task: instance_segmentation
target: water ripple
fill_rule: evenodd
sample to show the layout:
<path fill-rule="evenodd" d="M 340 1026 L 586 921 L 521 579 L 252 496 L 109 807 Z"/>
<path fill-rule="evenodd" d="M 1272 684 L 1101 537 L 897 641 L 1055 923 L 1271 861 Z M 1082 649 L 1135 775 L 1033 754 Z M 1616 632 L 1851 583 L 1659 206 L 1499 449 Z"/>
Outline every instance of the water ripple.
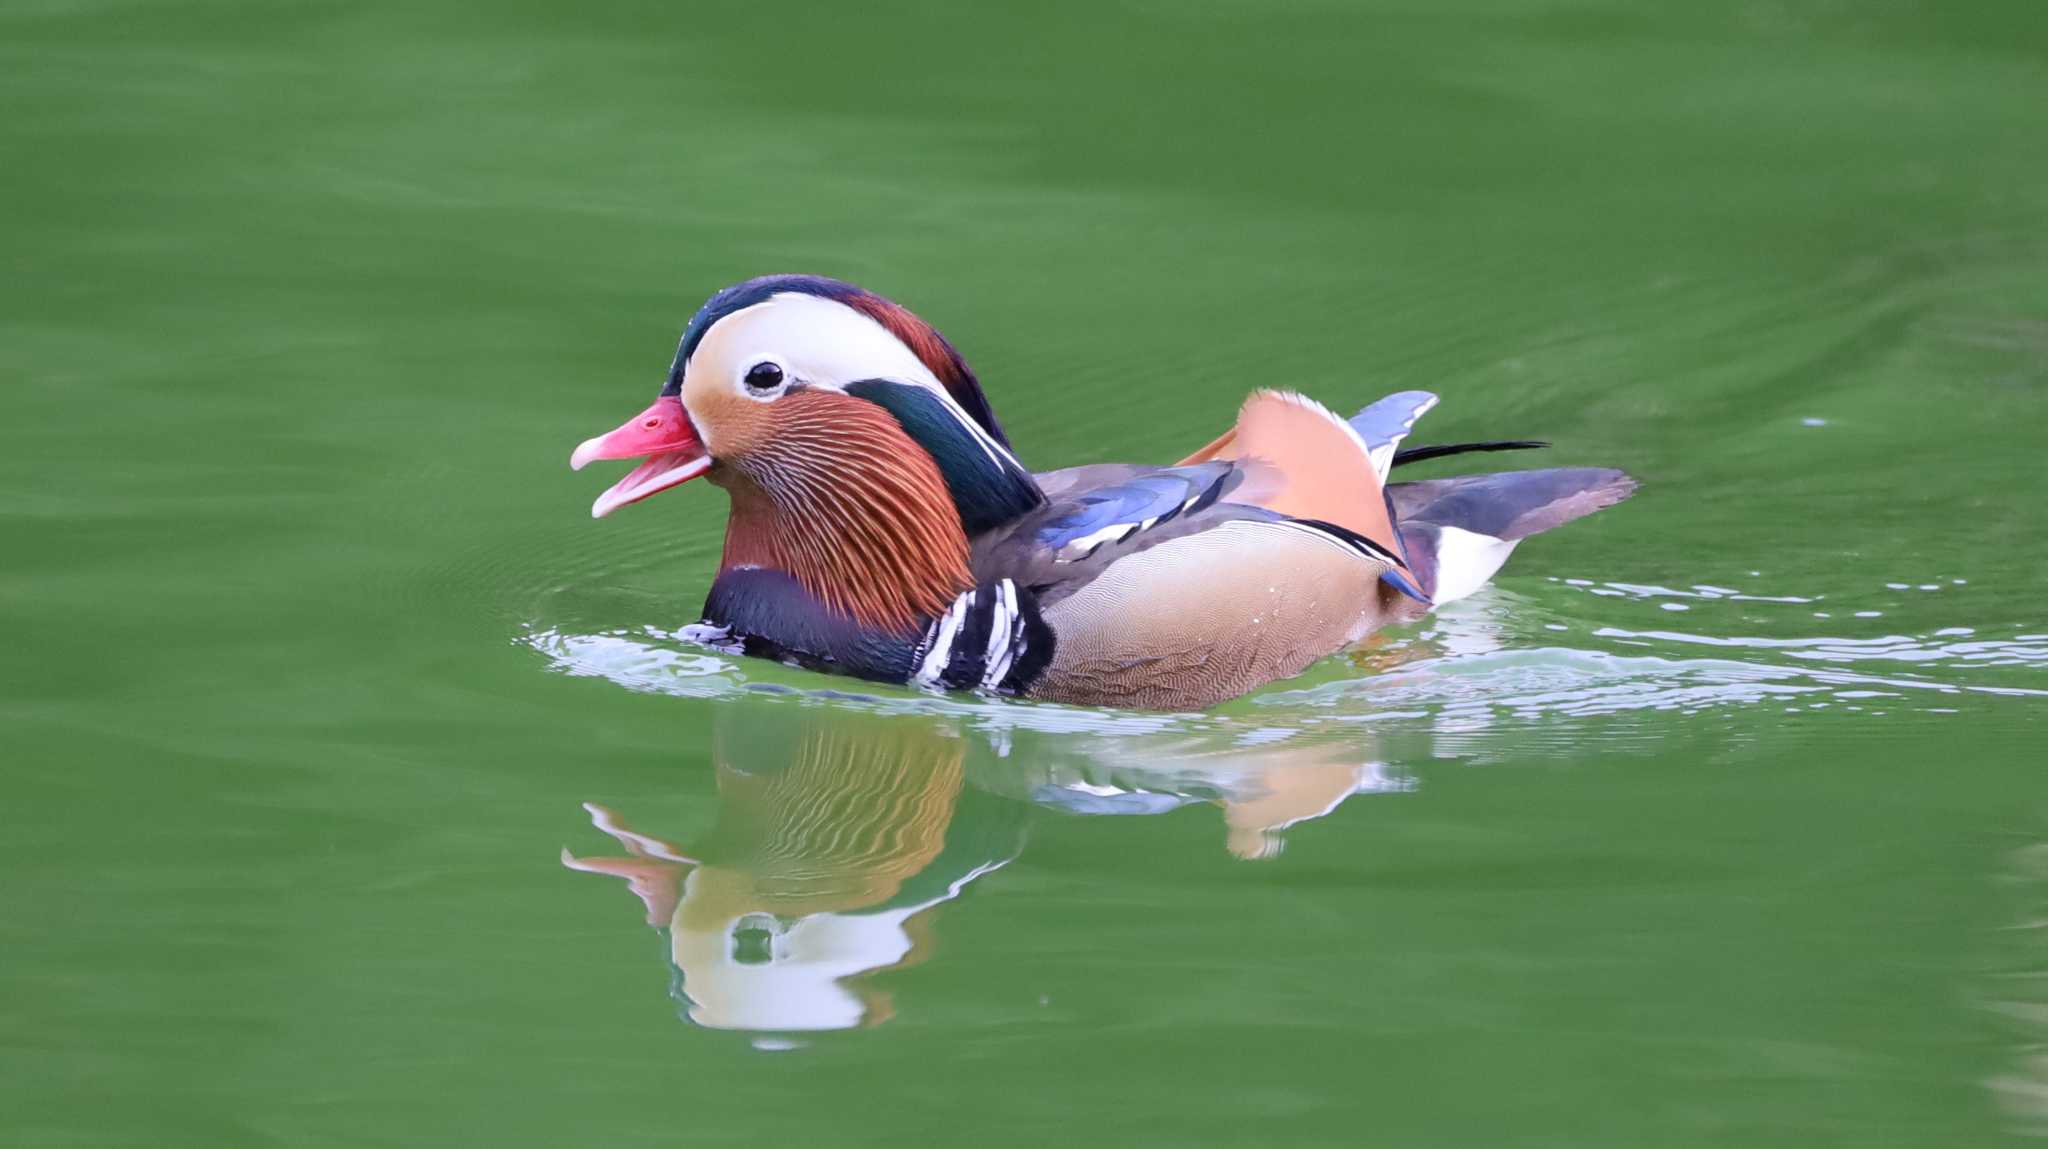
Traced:
<path fill-rule="evenodd" d="M 693 646 L 684 634 L 653 627 L 580 634 L 559 627 L 533 628 L 523 640 L 562 674 L 605 679 L 632 690 L 706 699 L 738 692 L 784 694 L 810 702 L 952 714 L 991 731 L 1024 730 L 1126 735 L 1207 731 L 1252 744 L 1323 728 L 1354 728 L 1363 722 L 1470 734 L 1501 724 L 1663 713 L 1840 714 L 1880 718 L 1896 709 L 1949 714 L 1971 699 L 1980 705 L 2048 698 L 2048 636 L 2029 627 L 1948 625 L 1867 636 L 1811 633 L 1818 594 L 1741 592 L 1709 583 L 1680 588 L 1562 578 L 1560 587 L 1613 601 L 1590 619 L 1567 597 L 1533 597 L 1497 587 L 1443 609 L 1417 629 L 1391 634 L 1212 715 L 1141 714 L 957 695 L 942 697 L 861 682 L 819 687 L 816 676 Z M 1696 629 L 1626 624 L 1628 612 L 1684 606 Z M 1795 633 L 1725 633 L 1735 628 Z M 1576 643 L 1559 642 L 1559 632 L 1581 636 Z M 1853 629 L 1854 618 L 1827 624 Z"/>
<path fill-rule="evenodd" d="M 1865 639 L 1826 636 L 1784 639 L 1759 637 L 1697 635 L 1670 631 L 1635 631 L 1605 626 L 1593 632 L 1595 636 L 1741 649 L 1769 650 L 1793 658 L 1839 663 L 1896 662 L 1927 666 L 1937 665 L 2048 668 L 2048 635 L 2021 634 L 2009 639 L 1941 641 L 1975 634 L 1970 628 L 1945 628 L 1928 636 L 1894 635 Z M 2022 693 L 2048 693 L 2041 691 L 2018 691 Z"/>

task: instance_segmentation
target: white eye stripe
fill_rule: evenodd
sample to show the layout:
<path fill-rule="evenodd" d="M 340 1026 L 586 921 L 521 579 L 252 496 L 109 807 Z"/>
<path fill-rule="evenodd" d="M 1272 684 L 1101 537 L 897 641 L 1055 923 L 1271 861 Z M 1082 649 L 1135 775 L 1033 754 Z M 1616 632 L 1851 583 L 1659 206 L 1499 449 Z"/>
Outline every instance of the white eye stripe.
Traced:
<path fill-rule="evenodd" d="M 802 386 L 842 391 L 850 384 L 867 379 L 882 379 L 920 387 L 935 396 L 994 464 L 1025 470 L 1018 459 L 976 422 L 932 371 L 905 343 L 872 317 L 838 301 L 804 293 L 785 292 L 725 316 L 709 328 L 686 365 L 716 362 L 735 373 L 734 390 L 758 402 L 778 397 L 784 391 L 756 391 L 744 385 L 745 372 L 762 361 L 771 361 L 784 369 L 785 387 Z"/>

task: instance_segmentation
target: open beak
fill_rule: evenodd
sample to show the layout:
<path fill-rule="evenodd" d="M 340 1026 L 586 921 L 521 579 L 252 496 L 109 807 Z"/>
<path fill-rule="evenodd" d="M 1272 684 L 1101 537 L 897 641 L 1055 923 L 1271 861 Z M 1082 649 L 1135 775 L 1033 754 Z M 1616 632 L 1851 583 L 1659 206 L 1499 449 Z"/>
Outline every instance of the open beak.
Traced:
<path fill-rule="evenodd" d="M 628 474 L 597 498 L 592 507 L 592 518 L 601 518 L 614 510 L 695 478 L 710 469 L 712 461 L 677 397 L 665 396 L 615 430 L 582 442 L 571 455 L 572 470 L 579 470 L 592 461 L 644 457 Z"/>

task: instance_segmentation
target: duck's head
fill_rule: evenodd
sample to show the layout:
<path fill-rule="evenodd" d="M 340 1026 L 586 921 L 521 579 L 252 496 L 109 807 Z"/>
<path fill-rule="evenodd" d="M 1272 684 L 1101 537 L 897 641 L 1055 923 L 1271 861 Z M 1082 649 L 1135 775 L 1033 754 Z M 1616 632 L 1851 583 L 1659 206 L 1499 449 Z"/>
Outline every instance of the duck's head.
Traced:
<path fill-rule="evenodd" d="M 594 518 L 705 474 L 725 486 L 744 476 L 760 480 L 809 465 L 836 469 L 842 481 L 854 481 L 858 467 L 900 455 L 901 437 L 914 441 L 952 484 L 972 486 L 977 471 L 1021 471 L 974 375 L 952 345 L 932 327 L 900 305 L 847 283 L 818 276 L 782 275 L 752 279 L 715 293 L 688 323 L 657 401 L 619 427 L 580 444 L 571 456 L 573 469 L 598 460 L 636 458 L 643 460 L 592 504 Z M 969 521 L 1008 508 L 971 505 L 960 508 Z"/>
<path fill-rule="evenodd" d="M 594 502 L 594 518 L 702 475 L 728 490 L 733 504 L 721 569 L 783 571 L 830 612 L 868 627 L 910 632 L 969 586 L 969 538 L 1042 504 L 1044 496 L 1010 449 L 971 370 L 939 332 L 899 305 L 846 283 L 817 276 L 756 278 L 718 292 L 692 317 L 656 403 L 618 428 L 578 445 L 570 460 L 576 469 L 600 459 L 638 458 L 642 461 Z"/>

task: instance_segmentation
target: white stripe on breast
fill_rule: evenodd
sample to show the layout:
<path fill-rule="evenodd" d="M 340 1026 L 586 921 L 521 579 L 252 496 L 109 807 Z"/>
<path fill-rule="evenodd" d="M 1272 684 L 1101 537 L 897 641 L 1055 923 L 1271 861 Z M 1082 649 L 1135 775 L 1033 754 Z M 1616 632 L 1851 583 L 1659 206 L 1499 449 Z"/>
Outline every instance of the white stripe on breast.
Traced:
<path fill-rule="evenodd" d="M 950 659 L 952 646 L 959 628 L 974 601 L 976 592 L 970 591 L 958 597 L 936 626 L 936 633 L 912 680 L 920 685 L 931 686 L 937 685 Z"/>
<path fill-rule="evenodd" d="M 1018 611 L 1014 583 L 1007 578 L 999 582 L 999 598 L 995 604 L 991 624 L 991 639 L 984 672 L 979 684 L 981 689 L 995 689 L 1008 673 L 1016 655 L 1022 651 L 1013 641 Z"/>

